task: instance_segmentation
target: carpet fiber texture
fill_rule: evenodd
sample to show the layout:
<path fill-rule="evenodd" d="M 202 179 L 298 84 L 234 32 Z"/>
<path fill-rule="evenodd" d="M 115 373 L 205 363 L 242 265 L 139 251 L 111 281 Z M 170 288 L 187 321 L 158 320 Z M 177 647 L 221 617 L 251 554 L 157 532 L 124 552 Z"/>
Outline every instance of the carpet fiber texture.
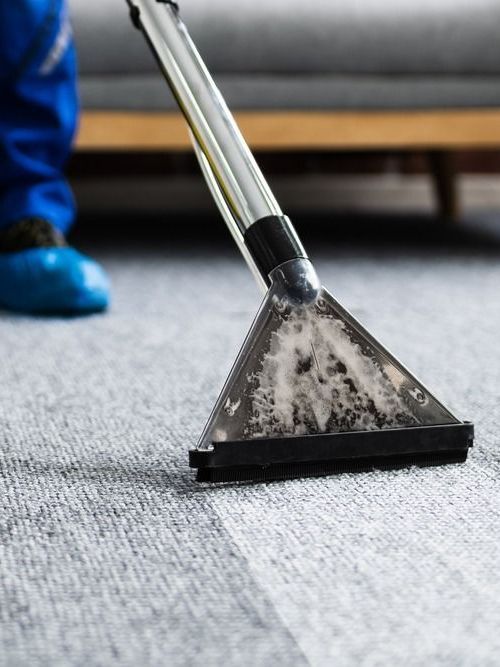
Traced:
<path fill-rule="evenodd" d="M 97 252 L 114 281 L 114 304 L 109 314 L 83 319 L 44 319 L 2 314 L 0 318 L 1 379 L 0 384 L 0 666 L 214 665 L 496 665 L 500 651 L 500 491 L 499 404 L 500 250 L 462 248 L 455 250 L 313 248 L 312 254 L 325 285 L 461 417 L 476 422 L 477 440 L 466 465 L 357 474 L 266 484 L 211 487 L 196 484 L 187 463 L 187 449 L 194 444 L 258 306 L 259 296 L 244 263 L 232 251 L 171 246 Z"/>

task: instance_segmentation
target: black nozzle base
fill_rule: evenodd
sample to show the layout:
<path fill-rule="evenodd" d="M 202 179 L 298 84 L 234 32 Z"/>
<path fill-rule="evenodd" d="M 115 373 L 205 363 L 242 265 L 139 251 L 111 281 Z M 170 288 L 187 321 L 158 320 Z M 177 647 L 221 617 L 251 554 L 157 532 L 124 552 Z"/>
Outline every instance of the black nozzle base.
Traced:
<path fill-rule="evenodd" d="M 197 469 L 197 480 L 210 482 L 255 481 L 329 475 L 343 472 L 366 471 L 377 469 L 394 469 L 412 466 L 430 466 L 462 462 L 466 460 L 469 448 L 473 445 L 474 429 L 472 423 L 461 422 L 453 424 L 408 427 L 371 431 L 357 431 L 301 436 L 234 441 L 214 442 L 210 450 L 190 450 L 190 466 Z"/>

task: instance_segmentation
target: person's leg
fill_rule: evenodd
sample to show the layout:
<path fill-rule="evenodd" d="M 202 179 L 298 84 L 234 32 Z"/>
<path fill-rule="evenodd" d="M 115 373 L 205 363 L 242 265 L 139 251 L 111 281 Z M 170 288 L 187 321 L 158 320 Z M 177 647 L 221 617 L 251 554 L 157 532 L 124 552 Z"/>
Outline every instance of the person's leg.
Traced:
<path fill-rule="evenodd" d="M 33 217 L 42 218 L 64 233 L 73 221 L 75 210 L 72 194 L 62 171 L 70 152 L 78 111 L 78 100 L 76 84 L 76 61 L 67 8 L 62 0 L 0 0 L 0 229 L 24 218 Z"/>
<path fill-rule="evenodd" d="M 106 275 L 95 262 L 66 245 L 64 235 L 73 221 L 75 210 L 72 194 L 63 174 L 63 168 L 70 151 L 78 113 L 75 54 L 65 0 L 0 0 L 0 306 L 27 312 L 57 312 L 84 313 L 105 309 L 109 299 L 109 287 Z"/>

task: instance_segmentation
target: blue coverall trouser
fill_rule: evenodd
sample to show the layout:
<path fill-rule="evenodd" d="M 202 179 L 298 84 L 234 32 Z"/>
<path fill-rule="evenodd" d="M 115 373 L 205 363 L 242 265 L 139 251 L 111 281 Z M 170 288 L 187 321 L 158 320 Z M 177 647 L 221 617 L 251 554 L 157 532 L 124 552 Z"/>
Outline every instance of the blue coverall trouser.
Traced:
<path fill-rule="evenodd" d="M 75 214 L 75 205 L 71 191 L 63 175 L 63 169 L 69 154 L 78 116 L 78 105 L 76 59 L 66 0 L 0 0 L 0 229 L 27 217 L 40 217 L 47 220 L 64 233 L 69 229 Z"/>

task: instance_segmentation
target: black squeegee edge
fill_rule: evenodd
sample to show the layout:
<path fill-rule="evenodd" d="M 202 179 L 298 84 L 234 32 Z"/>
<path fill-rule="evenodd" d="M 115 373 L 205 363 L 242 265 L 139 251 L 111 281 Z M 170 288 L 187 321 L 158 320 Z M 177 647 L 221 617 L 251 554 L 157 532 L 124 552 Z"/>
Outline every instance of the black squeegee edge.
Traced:
<path fill-rule="evenodd" d="M 316 476 L 347 472 L 400 468 L 414 465 L 429 466 L 466 461 L 468 450 L 473 444 L 474 426 L 466 421 L 453 424 L 421 426 L 375 431 L 358 431 L 302 436 L 221 442 L 215 442 L 210 450 L 196 449 L 190 451 L 190 466 L 198 469 L 197 481 L 237 481 L 283 479 L 308 476 Z"/>
<path fill-rule="evenodd" d="M 391 457 L 374 457 L 357 460 L 348 459 L 319 462 L 288 464 L 279 464 L 266 467 L 257 467 L 199 468 L 197 474 L 197 482 L 210 482 L 267 481 L 324 476 L 343 473 L 368 472 L 375 470 L 395 470 L 414 466 L 426 467 L 465 462 L 469 450 L 457 450 L 420 455 Z"/>

